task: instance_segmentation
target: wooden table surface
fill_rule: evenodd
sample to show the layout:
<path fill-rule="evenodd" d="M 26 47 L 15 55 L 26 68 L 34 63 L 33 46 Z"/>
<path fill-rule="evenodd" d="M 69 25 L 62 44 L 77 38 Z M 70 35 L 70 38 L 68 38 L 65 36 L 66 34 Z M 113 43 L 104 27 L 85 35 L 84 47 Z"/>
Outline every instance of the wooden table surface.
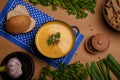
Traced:
<path fill-rule="evenodd" d="M 98 60 L 103 58 L 106 57 L 107 54 L 110 53 L 116 58 L 119 63 L 120 63 L 120 45 L 120 33 L 116 32 L 110 28 L 109 27 L 106 23 L 103 17 L 102 11 L 102 7 L 104 2 L 104 0 L 97 0 L 97 4 L 95 10 L 96 13 L 94 14 L 88 13 L 88 16 L 84 19 L 75 19 L 75 16 L 71 16 L 67 14 L 66 10 L 62 9 L 59 6 L 57 11 L 52 11 L 51 7 L 44 7 L 40 5 L 36 5 L 35 7 L 39 9 L 48 14 L 56 19 L 64 21 L 71 25 L 75 25 L 78 26 L 79 29 L 82 34 L 84 34 L 85 37 L 82 43 L 79 47 L 72 59 L 71 58 L 70 64 L 76 62 L 76 61 L 80 61 L 82 63 L 89 63 L 93 61 L 98 61 Z M 31 54 L 32 53 L 29 53 L 23 49 L 19 47 L 11 42 L 0 36 L 0 64 L 6 55 L 7 56 L 10 53 L 16 51 L 21 51 L 25 52 L 30 55 L 33 59 L 35 64 L 35 71 L 33 77 L 33 78 L 37 78 L 39 75 L 39 71 L 40 73 L 41 68 L 47 65 L 47 63 Z M 109 37 L 110 41 L 110 45 L 108 49 L 105 51 L 98 54 L 90 54 L 85 50 L 84 46 L 85 40 L 89 38 L 91 36 L 97 34 L 97 33 L 101 33 L 105 34 Z M 0 11 L 2 11 L 2 9 L 7 1 L 8 0 L 0 0 Z M 112 75 L 113 80 L 116 80 L 116 78 Z M 28 0 L 24 0 L 27 2 L 28 2 Z M 1 77 L 0 80 L 2 80 Z"/>

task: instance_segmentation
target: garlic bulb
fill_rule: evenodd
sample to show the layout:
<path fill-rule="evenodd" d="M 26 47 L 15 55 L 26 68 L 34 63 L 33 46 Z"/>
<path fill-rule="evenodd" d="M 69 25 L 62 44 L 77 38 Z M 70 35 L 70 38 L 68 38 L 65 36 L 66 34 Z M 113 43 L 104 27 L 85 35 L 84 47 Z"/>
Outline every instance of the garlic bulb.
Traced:
<path fill-rule="evenodd" d="M 16 58 L 11 58 L 8 62 L 6 66 L 6 68 L 8 75 L 12 78 L 17 78 L 21 76 L 22 74 L 22 65 L 19 59 L 15 57 Z"/>

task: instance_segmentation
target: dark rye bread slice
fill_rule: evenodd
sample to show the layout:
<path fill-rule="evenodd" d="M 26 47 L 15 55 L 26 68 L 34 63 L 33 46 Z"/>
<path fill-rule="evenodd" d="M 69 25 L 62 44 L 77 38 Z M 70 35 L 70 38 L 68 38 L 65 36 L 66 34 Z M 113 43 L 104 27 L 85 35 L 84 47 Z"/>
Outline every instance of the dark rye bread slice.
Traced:
<path fill-rule="evenodd" d="M 31 31 L 35 26 L 36 25 L 36 21 L 30 16 L 28 11 L 27 10 L 25 6 L 21 5 L 17 5 L 14 9 L 8 12 L 7 16 L 7 20 L 14 16 L 25 15 L 29 16 L 31 21 L 29 28 L 25 31 L 21 33 L 26 33 Z"/>
<path fill-rule="evenodd" d="M 17 16 L 14 16 L 7 20 L 5 25 L 5 29 L 9 32 L 13 34 L 19 34 L 25 32 L 30 26 L 31 22 L 30 17 L 29 17 L 25 15 L 21 15 Z"/>

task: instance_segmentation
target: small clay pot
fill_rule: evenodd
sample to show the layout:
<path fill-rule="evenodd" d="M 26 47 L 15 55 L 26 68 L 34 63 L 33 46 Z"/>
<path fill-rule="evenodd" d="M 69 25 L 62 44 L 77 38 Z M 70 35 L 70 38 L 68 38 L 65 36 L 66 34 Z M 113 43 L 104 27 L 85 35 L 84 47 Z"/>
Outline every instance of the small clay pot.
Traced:
<path fill-rule="evenodd" d="M 85 46 L 88 52 L 92 53 L 96 53 L 104 51 L 109 47 L 110 43 L 110 41 L 106 35 L 102 34 L 98 34 L 94 35 L 87 40 L 85 44 Z"/>

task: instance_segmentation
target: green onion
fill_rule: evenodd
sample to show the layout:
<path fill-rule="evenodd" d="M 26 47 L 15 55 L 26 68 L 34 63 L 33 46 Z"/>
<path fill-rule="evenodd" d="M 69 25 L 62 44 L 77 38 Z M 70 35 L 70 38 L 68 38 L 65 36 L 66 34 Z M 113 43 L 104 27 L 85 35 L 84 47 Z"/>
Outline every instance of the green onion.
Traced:
<path fill-rule="evenodd" d="M 112 55 L 113 54 L 108 54 L 107 57 L 117 68 L 120 72 L 120 65 L 117 61 Z"/>
<path fill-rule="evenodd" d="M 109 54 L 105 60 L 104 58 L 104 63 L 105 61 L 106 66 L 108 66 L 115 76 L 119 79 L 120 79 L 120 68 L 119 70 L 120 66 L 119 63 L 115 60 L 111 54 Z"/>
<path fill-rule="evenodd" d="M 95 78 L 94 74 L 93 74 L 89 64 L 87 62 L 86 64 L 86 68 L 88 72 L 88 73 L 90 76 L 91 80 L 95 80 Z"/>
<path fill-rule="evenodd" d="M 108 80 L 112 80 L 110 76 L 110 70 L 108 66 L 106 66 L 106 73 L 108 77 Z"/>
<path fill-rule="evenodd" d="M 98 65 L 99 69 L 101 72 L 104 78 L 104 80 L 111 80 L 109 69 L 107 66 L 105 66 L 103 60 L 101 60 L 97 62 L 97 65 Z M 106 67 L 106 68 L 105 67 Z"/>
<path fill-rule="evenodd" d="M 91 68 L 92 72 L 94 75 L 96 79 L 97 80 L 103 80 L 102 77 L 102 75 L 101 75 L 95 62 L 91 62 Z"/>

